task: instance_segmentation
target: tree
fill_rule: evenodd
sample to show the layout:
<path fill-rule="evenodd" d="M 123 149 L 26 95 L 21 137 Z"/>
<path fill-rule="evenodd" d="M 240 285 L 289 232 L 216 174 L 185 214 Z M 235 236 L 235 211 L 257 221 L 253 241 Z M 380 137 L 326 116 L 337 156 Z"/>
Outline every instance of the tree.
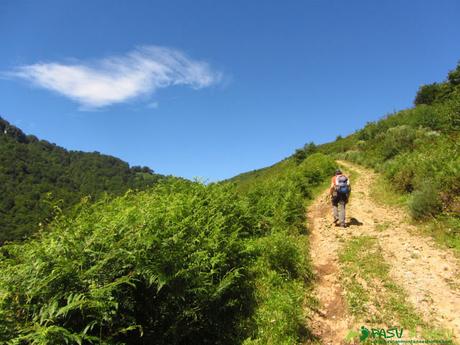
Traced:
<path fill-rule="evenodd" d="M 440 95 L 441 91 L 441 86 L 437 83 L 431 83 L 433 84 L 423 85 L 421 86 L 418 91 L 415 98 L 414 103 L 416 105 L 424 104 L 429 105 L 433 104 Z"/>
<path fill-rule="evenodd" d="M 460 62 L 459 62 L 455 70 L 450 71 L 448 74 L 448 80 L 451 85 L 460 85 Z"/>
<path fill-rule="evenodd" d="M 312 154 L 316 152 L 317 152 L 317 148 L 315 144 L 313 142 L 309 142 L 309 143 L 304 145 L 304 150 L 307 156 Z"/>
<path fill-rule="evenodd" d="M 296 164 L 300 164 L 302 161 L 306 159 L 307 155 L 305 151 L 306 150 L 300 149 L 296 149 L 296 150 L 293 156 L 296 163 Z"/>

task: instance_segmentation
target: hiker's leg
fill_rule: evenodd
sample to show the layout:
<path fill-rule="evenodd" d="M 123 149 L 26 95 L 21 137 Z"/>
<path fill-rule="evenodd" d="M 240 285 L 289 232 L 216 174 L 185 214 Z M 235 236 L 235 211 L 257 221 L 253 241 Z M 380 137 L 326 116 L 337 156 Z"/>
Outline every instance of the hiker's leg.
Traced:
<path fill-rule="evenodd" d="M 339 219 L 338 205 L 333 205 L 333 213 L 334 221 L 338 221 Z"/>
<path fill-rule="evenodd" d="M 341 226 L 345 226 L 345 202 L 344 200 L 340 200 L 338 204 L 339 222 Z"/>
<path fill-rule="evenodd" d="M 332 200 L 333 214 L 334 222 L 338 221 L 339 219 L 338 207 L 338 203 L 333 201 Z"/>

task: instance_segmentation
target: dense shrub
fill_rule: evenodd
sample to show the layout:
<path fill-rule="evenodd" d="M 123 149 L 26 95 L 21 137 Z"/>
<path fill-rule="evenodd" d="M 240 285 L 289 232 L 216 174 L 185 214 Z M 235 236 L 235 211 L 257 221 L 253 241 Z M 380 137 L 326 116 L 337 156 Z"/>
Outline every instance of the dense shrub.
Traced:
<path fill-rule="evenodd" d="M 414 102 L 415 105 L 423 105 L 421 104 L 429 105 L 433 104 L 436 100 L 442 93 L 442 85 L 441 85 L 437 83 L 431 83 L 433 84 L 424 85 L 420 87 L 416 95 Z"/>
<path fill-rule="evenodd" d="M 441 83 L 435 83 L 421 86 L 418 92 L 414 101 L 414 105 L 425 104 L 433 104 L 445 102 L 446 100 L 451 99 L 454 93 L 458 92 L 460 84 L 460 61 L 454 70 L 450 71 L 448 74 L 447 80 Z"/>
<path fill-rule="evenodd" d="M 248 205 L 249 214 L 255 227 L 251 230 L 257 232 L 251 235 L 268 235 L 275 232 L 288 229 L 296 229 L 303 223 L 304 217 L 304 199 L 297 189 L 295 183 L 287 177 L 279 179 L 269 179 L 252 187 L 246 194 L 246 201 Z"/>
<path fill-rule="evenodd" d="M 306 259 L 305 247 L 306 243 L 298 237 L 292 236 L 285 236 L 281 234 L 260 238 L 255 241 L 254 246 L 259 254 L 251 268 L 256 280 L 257 287 L 256 292 L 257 307 L 252 318 L 255 325 L 253 334 L 244 341 L 243 345 L 294 344 L 304 343 L 304 336 L 309 333 L 305 328 L 304 299 L 308 285 L 312 278 L 310 267 Z"/>
<path fill-rule="evenodd" d="M 300 164 L 307 156 L 306 151 L 302 149 L 297 149 L 294 154 L 293 157 L 293 158 L 296 163 L 296 164 Z"/>
<path fill-rule="evenodd" d="M 385 132 L 379 135 L 376 139 L 376 143 L 374 144 L 379 151 L 384 160 L 387 160 L 405 151 L 409 151 L 413 149 L 413 143 L 415 139 L 416 130 L 406 125 L 399 126 L 390 128 Z"/>
<path fill-rule="evenodd" d="M 325 180 L 334 174 L 336 166 L 335 162 L 331 159 L 326 157 L 322 154 L 318 153 L 315 153 L 309 156 L 307 161 L 298 168 L 293 174 L 294 174 L 293 178 L 296 182 L 298 187 L 302 193 L 306 198 L 311 196 L 310 192 L 312 186 L 317 186 Z"/>
<path fill-rule="evenodd" d="M 414 182 L 415 170 L 416 166 L 414 161 L 409 153 L 405 153 L 396 157 L 392 160 L 385 163 L 387 164 L 382 165 L 385 175 L 392 183 L 393 187 L 397 190 L 401 192 L 412 192 L 414 188 Z"/>
<path fill-rule="evenodd" d="M 409 202 L 409 208 L 412 215 L 414 219 L 425 219 L 437 215 L 441 211 L 442 207 L 438 193 L 433 184 L 428 181 L 427 180 L 427 184 L 421 189 L 414 192 Z"/>
<path fill-rule="evenodd" d="M 283 233 L 278 233 L 271 236 L 262 238 L 257 244 L 258 248 L 263 256 L 267 258 L 267 263 L 269 268 L 283 275 L 293 278 L 303 277 L 306 272 L 305 258 L 302 254 L 303 248 L 300 248 L 297 242 L 295 236 Z"/>
<path fill-rule="evenodd" d="M 249 315 L 251 304 L 251 280 L 247 273 L 249 258 L 240 233 L 247 224 L 241 202 L 229 188 L 218 186 L 206 187 L 197 183 L 163 183 L 152 191 L 136 194 L 130 193 L 113 201 L 103 200 L 92 206 L 84 205 L 74 219 L 64 218 L 58 220 L 42 238 L 22 245 L 11 245 L 2 248 L 0 287 L 1 333 L 0 339 L 26 343 L 53 344 L 92 342 L 108 344 L 120 343 L 169 344 L 232 344 L 244 335 L 240 328 L 241 320 Z"/>
<path fill-rule="evenodd" d="M 256 326 L 255 331 L 244 343 L 245 345 L 286 344 L 292 344 L 303 343 L 309 332 L 305 328 L 304 301 L 305 293 L 312 281 L 312 273 L 308 257 L 305 229 L 305 197 L 312 196 L 312 188 L 328 180 L 335 170 L 335 162 L 330 158 L 322 154 L 317 153 L 309 155 L 301 164 L 286 165 L 284 170 L 273 169 L 265 171 L 265 178 L 262 182 L 255 176 L 257 183 L 250 185 L 245 182 L 248 203 L 250 203 L 251 215 L 257 215 L 256 219 L 263 222 L 263 227 L 258 226 L 260 236 L 250 243 L 257 258 L 251 267 L 251 271 L 255 275 L 256 293 L 256 309 L 252 318 Z"/>

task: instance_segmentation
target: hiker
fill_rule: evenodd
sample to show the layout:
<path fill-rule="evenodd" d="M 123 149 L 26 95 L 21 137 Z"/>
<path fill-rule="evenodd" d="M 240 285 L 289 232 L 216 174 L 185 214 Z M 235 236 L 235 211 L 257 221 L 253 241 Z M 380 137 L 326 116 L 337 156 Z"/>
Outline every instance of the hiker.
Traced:
<path fill-rule="evenodd" d="M 339 226 L 346 227 L 345 218 L 345 207 L 349 197 L 351 189 L 349 178 L 343 174 L 341 170 L 337 169 L 334 176 L 332 177 L 330 191 L 333 209 L 334 225 Z"/>

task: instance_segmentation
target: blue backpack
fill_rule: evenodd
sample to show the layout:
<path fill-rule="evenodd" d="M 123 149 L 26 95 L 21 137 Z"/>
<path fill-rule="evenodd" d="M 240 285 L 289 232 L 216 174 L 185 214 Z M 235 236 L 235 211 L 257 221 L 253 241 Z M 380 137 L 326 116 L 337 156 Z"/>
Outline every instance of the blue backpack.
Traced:
<path fill-rule="evenodd" d="M 344 195 L 348 195 L 350 190 L 349 191 L 348 178 L 344 175 L 340 175 L 336 177 L 336 189 L 338 194 Z"/>

